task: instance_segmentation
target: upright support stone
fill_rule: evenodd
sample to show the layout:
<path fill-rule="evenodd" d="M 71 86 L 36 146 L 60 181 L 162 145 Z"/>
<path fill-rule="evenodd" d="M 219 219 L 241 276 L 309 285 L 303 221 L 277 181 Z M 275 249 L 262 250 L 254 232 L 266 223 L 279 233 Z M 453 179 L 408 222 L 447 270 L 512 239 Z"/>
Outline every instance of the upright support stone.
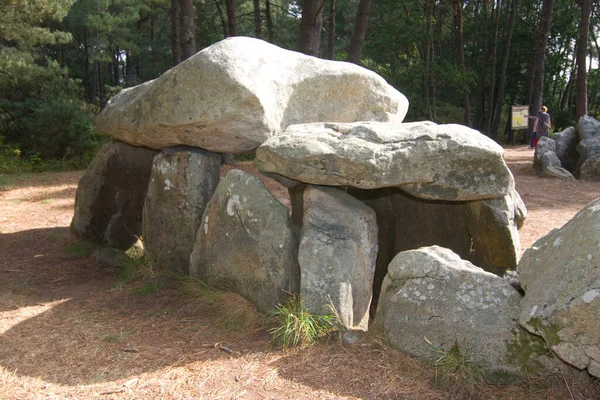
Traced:
<path fill-rule="evenodd" d="M 289 293 L 297 294 L 300 277 L 297 259 L 298 239 L 298 228 L 292 224 L 287 207 L 282 204 L 269 192 L 260 179 L 239 170 L 231 170 L 219 184 L 213 196 L 207 205 L 196 238 L 194 249 L 190 257 L 190 275 L 198 278 L 211 285 L 236 292 L 254 304 L 259 311 L 264 312 L 274 309 L 278 303 L 285 303 Z"/>
<path fill-rule="evenodd" d="M 189 261 L 202 215 L 219 182 L 219 171 L 222 157 L 218 154 L 186 147 L 174 147 L 165 150 L 154 158 L 153 166 L 144 208 L 144 226 L 143 233 L 145 248 L 154 265 L 160 268 L 189 273 Z"/>
<path fill-rule="evenodd" d="M 372 295 L 372 285 L 377 253 L 377 226 L 375 212 L 361 202 L 339 189 L 309 186 L 304 191 L 304 209 L 298 258 L 301 271 L 301 285 L 300 294 L 305 306 L 313 313 L 329 313 L 330 301 L 338 312 L 345 327 L 355 329 L 368 330 L 369 311 Z"/>
<path fill-rule="evenodd" d="M 98 152 L 88 167 L 78 186 L 75 203 L 74 217 L 71 223 L 71 230 L 73 234 L 93 242 L 121 249 L 127 249 L 138 240 L 142 233 L 142 211 L 148 185 L 153 158 L 156 152 L 145 148 L 135 147 L 115 140 L 104 145 Z"/>

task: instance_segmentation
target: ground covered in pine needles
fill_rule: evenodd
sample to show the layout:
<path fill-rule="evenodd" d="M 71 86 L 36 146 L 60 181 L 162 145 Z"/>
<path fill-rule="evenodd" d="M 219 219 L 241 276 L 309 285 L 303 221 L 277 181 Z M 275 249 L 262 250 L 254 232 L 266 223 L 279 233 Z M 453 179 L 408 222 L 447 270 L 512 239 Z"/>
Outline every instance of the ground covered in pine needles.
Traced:
<path fill-rule="evenodd" d="M 521 386 L 499 387 L 484 383 L 472 384 L 452 375 L 443 379 L 431 365 L 423 364 L 387 346 L 376 336 L 366 336 L 356 345 L 345 347 L 335 335 L 326 343 L 308 348 L 284 351 L 273 346 L 266 330 L 270 322 L 254 312 L 239 296 L 215 291 L 194 280 L 162 273 L 134 257 L 123 261 L 99 256 L 92 245 L 71 239 L 68 227 L 72 216 L 76 185 L 83 171 L 0 177 L 0 399 L 334 399 L 342 398 L 387 399 L 600 399 L 600 384 L 585 373 L 568 368 L 529 377 Z M 537 178 L 532 168 L 533 151 L 523 146 L 507 149 L 506 159 L 516 178 L 518 190 L 528 207 L 529 216 L 521 232 L 523 250 L 554 228 L 561 226 L 590 201 L 600 197 L 600 184 Z M 265 179 L 270 189 L 283 198 L 287 192 L 271 180 Z M 251 172 L 251 164 L 237 166 Z"/>

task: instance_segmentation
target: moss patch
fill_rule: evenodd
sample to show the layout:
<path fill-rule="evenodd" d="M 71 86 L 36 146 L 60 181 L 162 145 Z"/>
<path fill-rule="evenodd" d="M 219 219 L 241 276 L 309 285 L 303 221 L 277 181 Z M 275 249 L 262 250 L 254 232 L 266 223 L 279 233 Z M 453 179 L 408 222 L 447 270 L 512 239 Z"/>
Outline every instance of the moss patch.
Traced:
<path fill-rule="evenodd" d="M 545 339 L 547 343 L 551 346 L 557 346 L 560 342 L 560 338 L 558 334 L 560 330 L 560 326 L 552 324 L 547 325 L 539 318 L 533 317 L 535 318 L 531 318 L 528 324 L 530 326 Z"/>
<path fill-rule="evenodd" d="M 519 327 L 515 332 L 514 330 L 515 339 L 507 344 L 507 361 L 508 363 L 519 367 L 521 371 L 525 373 L 534 371 L 540 367 L 540 363 L 536 359 L 538 356 L 549 355 L 550 353 L 543 339 L 530 333 L 524 329 Z"/>

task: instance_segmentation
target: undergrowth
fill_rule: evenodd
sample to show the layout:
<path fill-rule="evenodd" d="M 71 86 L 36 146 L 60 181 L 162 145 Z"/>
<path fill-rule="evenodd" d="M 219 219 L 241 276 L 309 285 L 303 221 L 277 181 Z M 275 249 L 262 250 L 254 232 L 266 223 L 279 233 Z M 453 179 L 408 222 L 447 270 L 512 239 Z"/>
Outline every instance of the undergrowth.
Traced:
<path fill-rule="evenodd" d="M 462 349 L 457 338 L 450 349 L 446 350 L 434 345 L 426 338 L 424 338 L 437 356 L 433 364 L 436 380 L 447 387 L 459 387 L 465 390 L 470 396 L 475 391 L 476 387 L 484 381 L 484 378 L 480 363 L 474 359 L 473 355 L 468 347 Z"/>
<path fill-rule="evenodd" d="M 334 314 L 324 315 L 313 315 L 304 307 L 303 302 L 296 297 L 292 297 L 286 305 L 278 305 L 276 309 L 268 313 L 274 320 L 274 327 L 269 330 L 273 337 L 273 342 L 282 347 L 287 348 L 311 345 L 327 337 L 333 332 L 337 330 L 336 323 L 336 318 Z"/>

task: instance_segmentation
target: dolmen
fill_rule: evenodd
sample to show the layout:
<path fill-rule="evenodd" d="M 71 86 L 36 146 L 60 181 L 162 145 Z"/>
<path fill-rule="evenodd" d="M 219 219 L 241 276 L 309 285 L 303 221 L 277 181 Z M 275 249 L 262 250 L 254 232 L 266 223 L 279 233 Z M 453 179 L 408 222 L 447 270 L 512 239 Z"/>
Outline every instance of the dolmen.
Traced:
<path fill-rule="evenodd" d="M 461 125 L 403 121 L 408 109 L 408 99 L 375 73 L 349 63 L 322 60 L 280 48 L 257 39 L 238 37 L 216 43 L 163 74 L 160 78 L 123 91 L 112 98 L 97 118 L 98 130 L 114 139 L 99 151 L 79 184 L 71 230 L 76 236 L 121 250 L 141 241 L 153 267 L 191 275 L 214 286 L 239 293 L 263 313 L 297 295 L 311 313 L 331 313 L 334 308 L 344 329 L 356 332 L 376 327 L 389 343 L 418 358 L 429 359 L 436 355 L 431 346 L 446 351 L 456 344 L 477 354 L 487 376 L 499 383 L 519 379 L 548 352 L 542 334 L 525 321 L 518 325 L 522 295 L 500 276 L 507 269 L 516 269 L 519 262 L 519 233 L 527 214 L 499 145 L 477 131 Z M 221 154 L 252 152 L 256 153 L 255 164 L 260 172 L 288 187 L 291 212 L 257 177 L 235 169 L 220 179 Z M 576 365 L 594 366 L 591 356 Z"/>
<path fill-rule="evenodd" d="M 576 125 L 567 128 L 562 131 L 553 134 L 551 138 L 541 138 L 536 147 L 534 157 L 534 167 L 539 176 L 570 180 L 577 178 L 582 180 L 595 181 L 600 180 L 600 122 L 589 116 L 583 115 Z"/>

